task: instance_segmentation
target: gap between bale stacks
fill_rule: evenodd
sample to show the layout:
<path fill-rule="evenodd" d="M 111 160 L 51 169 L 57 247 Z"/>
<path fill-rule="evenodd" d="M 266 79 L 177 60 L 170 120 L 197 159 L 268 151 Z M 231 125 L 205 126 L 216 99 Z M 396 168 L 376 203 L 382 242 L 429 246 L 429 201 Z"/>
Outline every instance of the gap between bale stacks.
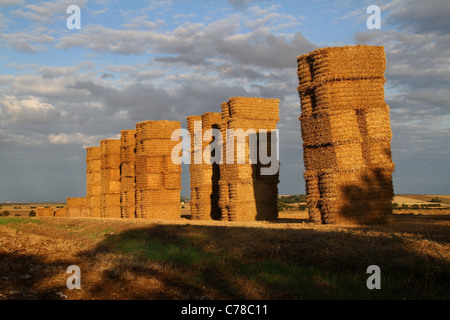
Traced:
<path fill-rule="evenodd" d="M 394 167 L 391 156 L 390 143 L 392 136 L 389 117 L 389 109 L 384 100 L 384 73 L 386 64 L 384 48 L 377 46 L 349 46 L 333 48 L 323 48 L 298 57 L 299 92 L 301 105 L 300 123 L 303 141 L 307 203 L 311 221 L 325 223 L 348 222 L 366 223 L 387 222 L 392 212 L 391 202 L 393 197 L 392 174 Z"/>

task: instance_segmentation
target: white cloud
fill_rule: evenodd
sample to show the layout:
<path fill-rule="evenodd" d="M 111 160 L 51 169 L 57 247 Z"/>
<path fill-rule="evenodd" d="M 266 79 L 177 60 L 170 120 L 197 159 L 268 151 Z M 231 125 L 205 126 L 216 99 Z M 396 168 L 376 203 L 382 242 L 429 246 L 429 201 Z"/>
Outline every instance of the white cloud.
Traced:
<path fill-rule="evenodd" d="M 37 97 L 31 96 L 21 99 L 9 95 L 1 94 L 0 97 L 0 105 L 1 107 L 0 112 L 3 124 L 13 124 L 17 123 L 21 124 L 26 123 L 49 123 L 56 120 L 59 116 L 59 113 L 53 105 L 40 101 Z"/>
<path fill-rule="evenodd" d="M 79 145 L 84 148 L 91 146 L 99 145 L 99 141 L 105 139 L 116 139 L 120 138 L 120 134 L 100 135 L 88 135 L 78 132 L 73 133 L 61 133 L 57 134 L 53 133 L 48 135 L 48 141 L 52 144 L 61 144 L 59 145 L 72 144 Z"/>

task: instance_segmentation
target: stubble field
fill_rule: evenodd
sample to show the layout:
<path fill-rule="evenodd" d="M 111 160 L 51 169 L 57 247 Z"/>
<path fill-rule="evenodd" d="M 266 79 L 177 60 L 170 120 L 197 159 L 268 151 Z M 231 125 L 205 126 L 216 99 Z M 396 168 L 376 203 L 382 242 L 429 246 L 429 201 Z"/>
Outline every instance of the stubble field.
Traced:
<path fill-rule="evenodd" d="M 317 225 L 308 223 L 306 211 L 282 212 L 278 221 L 244 223 L 191 221 L 186 219 L 175 221 L 146 221 L 111 219 L 11 217 L 0 217 L 0 300 L 37 299 L 63 300 L 162 299 L 426 299 L 450 299 L 450 212 L 446 210 L 429 210 L 424 214 L 417 211 L 399 210 L 393 217 L 391 224 L 376 226 L 341 225 Z M 368 290 L 366 283 L 369 276 L 366 272 L 369 265 L 378 265 L 381 271 L 381 289 Z M 66 282 L 71 274 L 65 273 L 70 265 L 79 265 L 81 272 L 81 289 L 68 290 Z"/>

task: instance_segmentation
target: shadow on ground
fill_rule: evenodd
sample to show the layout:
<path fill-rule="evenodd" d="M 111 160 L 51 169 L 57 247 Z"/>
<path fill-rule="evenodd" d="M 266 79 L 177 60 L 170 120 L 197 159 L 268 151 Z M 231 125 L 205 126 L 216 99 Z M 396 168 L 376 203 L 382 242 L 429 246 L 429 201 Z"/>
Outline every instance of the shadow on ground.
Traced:
<path fill-rule="evenodd" d="M 94 247 L 76 252 L 67 252 L 67 258 L 48 263 L 44 258 L 18 251 L 0 254 L 1 299 L 181 299 L 417 299 L 449 299 L 450 267 L 448 257 L 442 255 L 442 248 L 450 242 L 447 224 L 448 216 L 430 218 L 426 217 L 405 215 L 396 217 L 392 226 L 357 226 L 350 228 L 332 228 L 328 226 L 294 229 L 275 223 L 276 228 L 240 226 L 183 225 L 155 224 L 132 228 L 116 234 L 109 234 Z M 65 283 L 69 275 L 65 273 L 68 266 L 76 262 L 82 271 L 82 290 L 68 290 Z M 369 265 L 378 265 L 382 272 L 382 290 L 368 290 L 366 286 L 367 275 L 366 270 Z M 410 232 L 405 237 L 398 234 L 403 231 Z M 426 226 L 434 222 L 433 227 Z"/>

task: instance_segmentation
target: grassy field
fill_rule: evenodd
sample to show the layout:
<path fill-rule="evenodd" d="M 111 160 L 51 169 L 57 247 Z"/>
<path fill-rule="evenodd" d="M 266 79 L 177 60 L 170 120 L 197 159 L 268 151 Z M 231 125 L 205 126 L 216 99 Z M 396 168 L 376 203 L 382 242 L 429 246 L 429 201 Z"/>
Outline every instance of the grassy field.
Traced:
<path fill-rule="evenodd" d="M 439 211 L 439 214 L 425 215 L 409 213 L 395 214 L 392 224 L 384 226 L 367 226 L 345 225 L 328 226 L 308 224 L 306 212 L 282 212 L 278 222 L 231 223 L 227 222 L 198 222 L 186 220 L 161 222 L 109 219 L 0 217 L 0 299 L 247 299 L 450 299 L 450 215 L 448 211 Z M 66 285 L 67 269 L 71 265 L 77 265 L 81 268 L 82 290 L 69 290 Z M 381 270 L 381 290 L 369 290 L 366 285 L 367 269 L 371 265 L 378 265 Z"/>

